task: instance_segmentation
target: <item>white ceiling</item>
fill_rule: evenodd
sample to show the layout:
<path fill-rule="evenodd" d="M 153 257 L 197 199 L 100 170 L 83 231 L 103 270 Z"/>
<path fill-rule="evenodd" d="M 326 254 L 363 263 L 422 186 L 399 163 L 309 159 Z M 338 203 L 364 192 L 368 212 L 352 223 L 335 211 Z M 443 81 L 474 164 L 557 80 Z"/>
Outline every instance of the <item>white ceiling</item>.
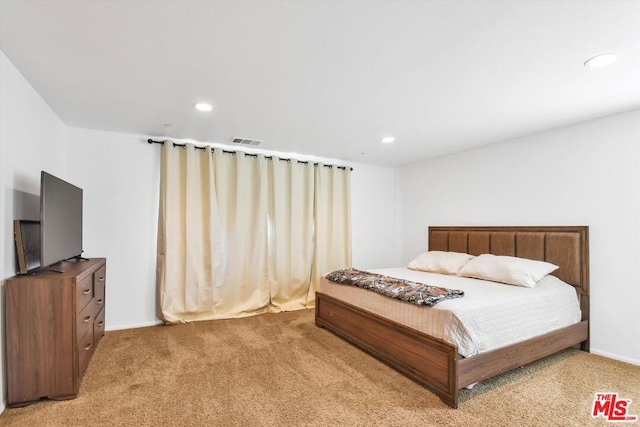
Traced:
<path fill-rule="evenodd" d="M 258 148 L 328 157 L 380 165 L 395 166 L 640 107 L 640 1 L 609 0 L 431 1 L 74 1 L 24 1 L 0 0 L 0 47 L 66 125 L 161 137 L 188 138 L 203 142 L 229 143 L 234 136 L 265 140 Z M 609 68 L 587 69 L 582 63 L 598 53 L 616 51 L 621 59 Z M 212 113 L 200 113 L 191 107 L 201 99 L 215 104 Z M 380 137 L 390 134 L 397 138 L 393 145 L 380 144 Z"/>

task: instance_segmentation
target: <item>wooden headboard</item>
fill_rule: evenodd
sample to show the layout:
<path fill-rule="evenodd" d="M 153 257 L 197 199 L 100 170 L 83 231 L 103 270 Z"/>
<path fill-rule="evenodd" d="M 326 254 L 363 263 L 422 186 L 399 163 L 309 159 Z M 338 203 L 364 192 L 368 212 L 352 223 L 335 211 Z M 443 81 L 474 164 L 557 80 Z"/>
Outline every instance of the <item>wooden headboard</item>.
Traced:
<path fill-rule="evenodd" d="M 428 250 L 461 252 L 476 255 L 486 253 L 513 256 L 549 262 L 559 266 L 554 275 L 575 287 L 580 297 L 583 321 L 589 318 L 589 271 L 588 226 L 441 226 L 429 228 Z"/>

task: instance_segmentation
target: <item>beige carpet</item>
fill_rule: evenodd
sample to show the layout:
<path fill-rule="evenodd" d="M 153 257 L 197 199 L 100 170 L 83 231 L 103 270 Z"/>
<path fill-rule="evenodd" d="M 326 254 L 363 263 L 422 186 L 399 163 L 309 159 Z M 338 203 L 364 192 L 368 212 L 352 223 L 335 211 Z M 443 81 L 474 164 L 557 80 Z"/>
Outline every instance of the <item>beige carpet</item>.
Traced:
<path fill-rule="evenodd" d="M 85 376 L 77 399 L 63 402 L 43 401 L 25 408 L 7 409 L 0 416 L 1 426 L 261 426 L 335 425 L 356 426 L 380 425 L 389 426 L 580 426 L 609 424 L 601 418 L 592 419 L 590 414 L 594 393 L 614 391 L 631 400 L 630 414 L 640 415 L 640 367 L 619 362 L 572 349 L 480 384 L 471 391 L 462 391 L 460 409 L 450 409 L 431 393 L 325 330 L 314 327 L 312 309 L 296 312 L 264 315 L 248 318 L 108 332 L 98 347 Z"/>

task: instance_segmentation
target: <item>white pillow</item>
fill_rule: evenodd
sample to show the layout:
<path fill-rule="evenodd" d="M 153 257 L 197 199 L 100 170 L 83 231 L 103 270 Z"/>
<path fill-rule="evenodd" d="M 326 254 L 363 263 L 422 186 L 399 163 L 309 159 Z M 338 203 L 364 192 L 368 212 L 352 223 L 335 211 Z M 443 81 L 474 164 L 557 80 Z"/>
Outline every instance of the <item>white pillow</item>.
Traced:
<path fill-rule="evenodd" d="M 429 251 L 420 255 L 410 262 L 407 268 L 414 270 L 438 273 L 454 275 L 471 259 L 475 257 L 474 256 L 464 253 L 437 251 Z"/>
<path fill-rule="evenodd" d="M 546 262 L 507 256 L 498 256 L 490 254 L 482 254 L 471 260 L 461 268 L 457 274 L 462 276 L 487 280 L 531 288 L 535 286 L 540 279 L 559 268 L 558 266 Z"/>

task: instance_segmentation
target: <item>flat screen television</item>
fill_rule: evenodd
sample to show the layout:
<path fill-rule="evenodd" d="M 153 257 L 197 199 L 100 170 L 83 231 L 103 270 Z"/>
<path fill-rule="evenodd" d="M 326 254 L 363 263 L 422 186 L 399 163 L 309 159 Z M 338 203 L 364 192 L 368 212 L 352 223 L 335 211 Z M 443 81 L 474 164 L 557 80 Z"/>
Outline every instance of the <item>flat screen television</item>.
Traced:
<path fill-rule="evenodd" d="M 42 170 L 41 175 L 40 218 L 40 235 L 41 239 L 40 268 L 46 268 L 62 261 L 79 256 L 83 253 L 82 240 L 83 216 L 83 193 L 82 189 Z"/>

